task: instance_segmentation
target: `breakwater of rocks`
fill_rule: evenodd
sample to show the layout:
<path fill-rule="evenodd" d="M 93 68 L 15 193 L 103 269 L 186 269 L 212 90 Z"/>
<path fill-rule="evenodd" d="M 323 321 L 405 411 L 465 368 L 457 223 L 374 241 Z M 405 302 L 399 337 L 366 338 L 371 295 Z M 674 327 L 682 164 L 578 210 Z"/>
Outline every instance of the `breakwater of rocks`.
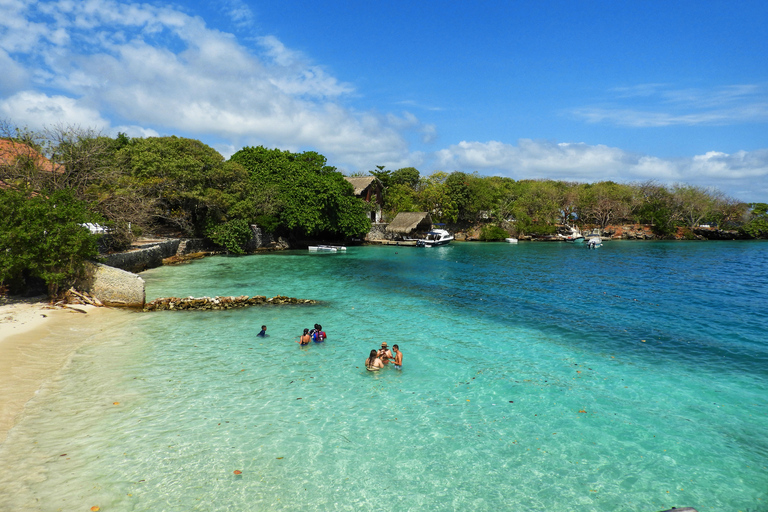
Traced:
<path fill-rule="evenodd" d="M 285 305 L 309 305 L 319 303 L 316 300 L 295 298 L 283 296 L 277 296 L 270 298 L 263 296 L 251 296 L 244 296 L 214 297 L 203 297 L 197 298 L 193 297 L 183 298 L 172 297 L 155 299 L 145 304 L 144 311 L 181 310 L 222 310 L 254 306 Z"/>

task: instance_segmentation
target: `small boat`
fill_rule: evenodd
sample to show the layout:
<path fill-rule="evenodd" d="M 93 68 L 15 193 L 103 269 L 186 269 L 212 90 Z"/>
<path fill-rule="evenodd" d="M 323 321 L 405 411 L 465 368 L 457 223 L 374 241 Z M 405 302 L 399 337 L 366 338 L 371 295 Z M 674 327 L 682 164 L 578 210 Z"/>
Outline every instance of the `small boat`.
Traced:
<path fill-rule="evenodd" d="M 311 252 L 342 252 L 346 251 L 346 247 L 342 246 L 320 245 L 316 246 L 309 246 L 308 249 Z"/>
<path fill-rule="evenodd" d="M 454 238 L 447 230 L 441 229 L 436 229 L 428 232 L 425 238 L 417 240 L 417 247 L 429 247 L 445 245 L 451 242 Z"/>
<path fill-rule="evenodd" d="M 573 235 L 565 237 L 565 241 L 568 243 L 585 243 L 585 239 L 583 236 L 579 235 Z"/>
<path fill-rule="evenodd" d="M 505 238 L 505 242 L 513 244 L 517 244 L 518 243 L 518 239 L 516 238 Z"/>
<path fill-rule="evenodd" d="M 595 249 L 602 246 L 602 239 L 599 237 L 590 237 L 586 242 L 586 247 L 589 249 Z"/>

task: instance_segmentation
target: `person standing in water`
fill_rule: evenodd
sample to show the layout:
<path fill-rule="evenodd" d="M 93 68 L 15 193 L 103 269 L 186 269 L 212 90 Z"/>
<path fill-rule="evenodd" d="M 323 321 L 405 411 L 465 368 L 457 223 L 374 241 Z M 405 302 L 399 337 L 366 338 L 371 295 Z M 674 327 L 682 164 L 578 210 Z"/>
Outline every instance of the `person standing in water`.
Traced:
<path fill-rule="evenodd" d="M 387 365 L 394 356 L 388 348 L 387 342 L 384 342 L 381 344 L 381 348 L 378 353 L 379 357 L 384 365 Z"/>
<path fill-rule="evenodd" d="M 256 335 L 259 337 L 265 337 L 267 336 L 266 332 L 267 328 L 266 324 L 261 326 L 261 331 Z"/>
<path fill-rule="evenodd" d="M 402 363 L 403 355 L 401 351 L 400 352 L 399 347 L 397 344 L 393 345 L 394 357 L 393 364 L 395 369 L 398 370 L 402 370 Z"/>
<path fill-rule="evenodd" d="M 299 344 L 303 346 L 309 344 L 311 340 L 311 338 L 309 334 L 309 329 L 304 328 L 302 336 L 301 334 L 299 341 Z"/>
<path fill-rule="evenodd" d="M 369 353 L 369 358 L 365 360 L 365 366 L 368 371 L 377 371 L 383 368 L 384 366 L 381 360 L 378 356 L 378 352 L 374 349 Z"/>
<path fill-rule="evenodd" d="M 315 324 L 315 331 L 312 335 L 313 340 L 317 343 L 324 342 L 327 337 L 326 333 L 322 330 L 322 326 L 319 324 Z"/>

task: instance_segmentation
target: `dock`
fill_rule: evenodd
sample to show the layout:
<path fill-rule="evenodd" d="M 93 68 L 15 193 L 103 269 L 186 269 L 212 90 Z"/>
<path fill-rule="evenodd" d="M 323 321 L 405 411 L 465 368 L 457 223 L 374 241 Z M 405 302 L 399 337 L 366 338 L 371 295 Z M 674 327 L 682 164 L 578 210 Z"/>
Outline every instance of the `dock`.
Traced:
<path fill-rule="evenodd" d="M 384 240 L 373 240 L 368 243 L 374 244 L 387 245 L 400 246 L 409 246 L 416 247 L 416 240 L 398 241 L 388 240 L 382 239 Z"/>

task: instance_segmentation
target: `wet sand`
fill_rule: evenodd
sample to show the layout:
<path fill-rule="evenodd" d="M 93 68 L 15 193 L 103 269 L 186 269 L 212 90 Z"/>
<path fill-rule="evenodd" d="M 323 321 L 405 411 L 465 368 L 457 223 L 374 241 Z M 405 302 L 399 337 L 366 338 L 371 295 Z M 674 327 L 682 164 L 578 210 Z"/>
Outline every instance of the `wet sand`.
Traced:
<path fill-rule="evenodd" d="M 0 445 L 6 440 L 9 431 L 22 415 L 26 403 L 35 396 L 38 390 L 62 368 L 66 365 L 74 351 L 88 341 L 91 332 L 98 331 L 108 317 L 128 313 L 111 309 L 77 305 L 65 308 L 52 307 L 45 303 L 18 303 L 0 306 Z"/>

